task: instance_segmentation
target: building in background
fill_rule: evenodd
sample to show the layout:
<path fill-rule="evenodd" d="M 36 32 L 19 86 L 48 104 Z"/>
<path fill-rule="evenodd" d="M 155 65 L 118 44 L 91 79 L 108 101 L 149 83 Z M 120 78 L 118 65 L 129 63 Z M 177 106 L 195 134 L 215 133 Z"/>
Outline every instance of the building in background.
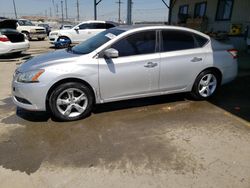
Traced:
<path fill-rule="evenodd" d="M 172 0 L 171 3 L 172 4 L 171 11 L 171 24 L 184 26 L 198 30 L 213 35 L 218 38 L 229 37 L 233 44 L 240 49 L 246 48 L 247 37 L 249 37 L 250 21 L 250 0 L 206 0 L 208 1 L 200 0 Z"/>

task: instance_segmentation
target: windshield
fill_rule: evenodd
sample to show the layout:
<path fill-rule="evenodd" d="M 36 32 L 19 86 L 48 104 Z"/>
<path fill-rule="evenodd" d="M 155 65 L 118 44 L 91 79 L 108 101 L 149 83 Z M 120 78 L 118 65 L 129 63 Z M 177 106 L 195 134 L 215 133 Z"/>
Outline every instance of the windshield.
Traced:
<path fill-rule="evenodd" d="M 19 25 L 22 26 L 34 26 L 34 24 L 29 20 L 18 20 Z"/>
<path fill-rule="evenodd" d="M 87 54 L 93 51 L 102 45 L 114 38 L 120 34 L 124 32 L 124 30 L 122 30 L 111 28 L 113 29 L 109 29 L 98 34 L 91 38 L 72 48 L 73 53 L 82 54 Z"/>

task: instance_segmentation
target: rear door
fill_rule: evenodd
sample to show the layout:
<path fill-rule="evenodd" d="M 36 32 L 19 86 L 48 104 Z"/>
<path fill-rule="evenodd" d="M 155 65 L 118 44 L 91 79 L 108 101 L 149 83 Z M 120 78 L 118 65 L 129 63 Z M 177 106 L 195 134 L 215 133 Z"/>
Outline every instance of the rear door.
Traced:
<path fill-rule="evenodd" d="M 161 35 L 162 40 L 160 57 L 161 57 L 160 82 L 160 89 L 166 91 L 179 91 L 184 90 L 191 84 L 192 84 L 198 73 L 201 71 L 207 56 L 207 50 L 201 47 L 207 43 L 207 39 L 198 35 L 187 31 L 170 29 L 165 29 L 167 30 L 162 30 Z"/>

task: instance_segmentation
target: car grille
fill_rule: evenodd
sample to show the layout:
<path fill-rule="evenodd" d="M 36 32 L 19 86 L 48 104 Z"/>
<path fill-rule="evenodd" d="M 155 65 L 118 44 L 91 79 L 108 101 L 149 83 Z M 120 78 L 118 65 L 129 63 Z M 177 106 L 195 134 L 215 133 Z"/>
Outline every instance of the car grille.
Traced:
<path fill-rule="evenodd" d="M 5 34 L 12 43 L 23 42 L 25 41 L 25 38 L 23 34 L 19 33 L 17 34 Z"/>
<path fill-rule="evenodd" d="M 47 32 L 43 29 L 36 29 L 36 33 L 39 34 L 45 34 Z"/>

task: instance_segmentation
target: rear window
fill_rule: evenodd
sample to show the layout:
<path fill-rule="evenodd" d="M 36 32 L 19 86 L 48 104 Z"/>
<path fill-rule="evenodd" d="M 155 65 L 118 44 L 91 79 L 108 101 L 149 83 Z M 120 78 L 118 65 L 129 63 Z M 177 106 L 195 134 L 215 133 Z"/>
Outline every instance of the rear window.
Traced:
<path fill-rule="evenodd" d="M 202 47 L 208 43 L 208 39 L 199 35 L 195 34 L 194 33 L 195 41 L 196 41 L 198 46 L 201 47 Z"/>

